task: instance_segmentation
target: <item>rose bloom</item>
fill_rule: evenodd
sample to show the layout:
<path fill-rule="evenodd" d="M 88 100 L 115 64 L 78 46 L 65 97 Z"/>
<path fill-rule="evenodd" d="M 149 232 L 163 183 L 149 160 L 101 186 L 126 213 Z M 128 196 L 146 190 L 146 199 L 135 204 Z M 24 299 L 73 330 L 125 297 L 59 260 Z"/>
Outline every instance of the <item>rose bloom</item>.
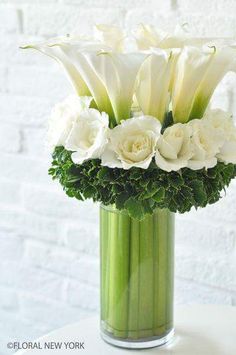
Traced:
<path fill-rule="evenodd" d="M 193 152 L 192 158 L 188 161 L 188 167 L 193 170 L 198 170 L 204 168 L 209 169 L 207 168 L 212 168 L 217 164 L 217 160 L 216 155 L 219 151 L 220 147 L 220 141 L 215 137 L 214 132 L 211 125 L 207 122 L 201 119 L 194 119 L 187 124 L 191 130 L 191 141 Z"/>
<path fill-rule="evenodd" d="M 66 141 L 65 148 L 68 150 L 73 152 L 71 156 L 72 160 L 75 164 L 81 164 L 85 161 L 91 159 L 95 159 L 100 158 L 105 146 L 107 142 L 107 136 L 109 121 L 108 115 L 104 112 L 100 113 L 97 109 L 83 109 L 80 113 L 73 124 L 70 132 Z"/>
<path fill-rule="evenodd" d="M 160 136 L 161 124 L 156 118 L 149 116 L 141 116 L 139 117 L 131 118 L 124 121 L 109 132 L 109 141 L 102 155 L 102 165 L 112 168 L 118 168 L 129 169 L 133 167 L 137 167 L 147 169 L 155 153 L 157 140 Z"/>
<path fill-rule="evenodd" d="M 81 97 L 75 95 L 71 95 L 63 101 L 55 106 L 52 111 L 49 121 L 49 125 L 47 137 L 48 144 L 51 148 L 55 148 L 57 146 L 65 146 L 66 141 L 71 130 L 73 124 L 76 120 L 79 114 L 84 108 L 88 108 L 91 102 L 92 98 L 87 96 Z"/>
<path fill-rule="evenodd" d="M 168 127 L 160 137 L 157 143 L 157 149 L 155 159 L 157 166 L 163 170 L 168 172 L 173 171 L 177 171 L 182 168 L 187 167 L 189 159 L 193 156 L 193 152 L 191 142 L 190 140 L 191 130 L 189 126 L 185 124 L 178 123 L 170 127 Z"/>
<path fill-rule="evenodd" d="M 236 164 L 236 129 L 235 127 L 228 139 L 221 148 L 219 153 L 217 155 L 218 160 L 219 160 L 227 164 L 232 163 L 232 164 Z"/>
<path fill-rule="evenodd" d="M 220 109 L 216 109 L 214 110 L 210 110 L 204 114 L 204 120 L 210 124 L 214 130 L 214 135 L 215 139 L 219 142 L 220 146 L 219 151 L 217 155 L 218 160 L 227 163 L 231 163 L 236 164 L 236 128 L 233 121 L 232 114 L 224 111 Z"/>

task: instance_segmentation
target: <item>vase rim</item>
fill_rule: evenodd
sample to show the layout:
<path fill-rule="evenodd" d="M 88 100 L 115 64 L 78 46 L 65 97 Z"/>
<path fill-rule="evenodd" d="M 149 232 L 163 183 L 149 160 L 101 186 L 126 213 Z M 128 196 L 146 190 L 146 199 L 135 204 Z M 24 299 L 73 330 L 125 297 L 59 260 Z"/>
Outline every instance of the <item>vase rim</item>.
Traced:
<path fill-rule="evenodd" d="M 118 208 L 114 205 L 116 204 L 104 205 L 102 202 L 100 205 L 100 209 L 101 208 L 110 212 L 118 213 L 119 214 L 128 215 L 128 212 L 127 211 L 123 209 L 122 210 L 116 209 Z M 156 208 L 158 209 L 154 210 L 152 215 L 158 212 L 163 211 L 163 212 L 167 211 L 171 214 L 175 215 L 176 214 L 170 211 L 168 210 L 170 209 L 164 208 Z"/>

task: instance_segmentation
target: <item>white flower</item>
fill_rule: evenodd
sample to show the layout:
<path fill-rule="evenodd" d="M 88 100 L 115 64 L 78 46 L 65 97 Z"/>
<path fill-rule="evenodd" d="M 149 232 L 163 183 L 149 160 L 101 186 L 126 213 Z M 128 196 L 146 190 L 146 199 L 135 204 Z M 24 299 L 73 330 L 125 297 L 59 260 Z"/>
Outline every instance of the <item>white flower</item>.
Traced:
<path fill-rule="evenodd" d="M 214 130 L 214 134 L 215 140 L 219 143 L 220 147 L 219 153 L 217 155 L 218 160 L 222 161 L 226 163 L 231 163 L 236 164 L 236 128 L 233 121 L 232 114 L 219 109 L 211 110 L 206 112 L 203 119 L 209 123 Z"/>
<path fill-rule="evenodd" d="M 214 38 L 200 37 L 190 37 L 189 32 L 189 27 L 187 23 L 183 23 L 185 24 L 175 26 L 173 33 L 169 33 L 162 30 L 151 25 L 140 24 L 134 32 L 133 30 L 133 34 L 136 40 L 136 43 L 139 50 L 147 50 L 155 48 L 169 49 L 172 48 L 178 48 L 180 49 L 186 46 L 200 47 L 204 45 L 210 46 L 229 45 L 233 45 L 235 44 L 233 39 Z"/>
<path fill-rule="evenodd" d="M 124 42 L 125 35 L 121 28 L 117 27 L 119 26 L 115 26 L 104 24 L 99 24 L 95 26 L 95 32 L 94 34 L 96 39 L 97 39 L 101 42 L 107 45 L 115 51 L 120 52 L 124 51 L 123 50 Z"/>
<path fill-rule="evenodd" d="M 214 129 L 214 135 L 215 139 L 220 145 L 224 144 L 226 140 L 228 140 L 231 133 L 235 128 L 233 121 L 232 114 L 229 112 L 224 111 L 220 109 L 210 109 L 205 112 L 203 119 L 204 121 L 211 125 L 212 129 Z"/>
<path fill-rule="evenodd" d="M 173 88 L 172 93 L 172 106 L 174 121 L 177 122 L 185 123 L 189 121 L 192 107 L 195 95 L 198 88 L 201 82 L 203 76 L 208 68 L 211 57 L 211 53 L 208 51 L 203 53 L 201 49 L 193 47 L 185 47 L 179 56 L 176 65 L 174 76 Z M 198 118 L 197 116 L 193 118 Z"/>
<path fill-rule="evenodd" d="M 155 153 L 157 140 L 159 138 L 161 126 L 159 121 L 153 117 L 149 116 L 141 116 L 133 118 L 124 121 L 113 129 L 110 130 L 109 141 L 102 156 L 102 165 L 112 168 L 119 167 L 117 168 L 129 169 L 133 167 L 139 167 L 145 169 L 147 169 Z"/>
<path fill-rule="evenodd" d="M 78 95 L 83 95 L 92 96 L 95 104 L 99 111 L 105 111 L 109 116 L 113 124 L 120 122 L 121 119 L 129 118 L 131 109 L 136 79 L 140 66 L 147 55 L 142 53 L 119 53 L 106 44 L 97 40 L 93 41 L 78 37 L 73 37 L 69 36 L 55 39 L 44 43 L 34 44 L 23 47 L 24 48 L 34 48 L 53 58 L 63 66 Z M 114 32 L 109 40 L 114 40 Z M 102 38 L 107 43 L 108 38 Z M 104 27 L 103 29 L 103 37 L 105 36 Z"/>
<path fill-rule="evenodd" d="M 105 52 L 100 53 L 86 53 L 84 55 L 90 67 L 90 71 L 96 74 L 98 78 L 104 87 L 108 95 L 117 124 L 123 119 L 127 119 L 130 117 L 136 80 L 140 67 L 146 56 L 145 54 L 137 53 L 125 53 Z M 88 70 L 87 74 L 89 74 Z"/>
<path fill-rule="evenodd" d="M 193 154 L 192 147 L 190 139 L 191 133 L 191 129 L 188 125 L 179 123 L 167 128 L 164 132 L 160 137 L 157 143 L 157 149 L 155 159 L 157 166 L 163 170 L 168 172 L 172 171 L 176 171 L 182 168 L 187 167 L 189 159 L 191 158 Z"/>
<path fill-rule="evenodd" d="M 66 149 L 73 152 L 71 156 L 72 160 L 75 164 L 82 164 L 85 160 L 92 159 L 100 158 L 105 146 L 107 142 L 107 134 L 108 130 L 109 118 L 107 114 L 103 112 L 101 113 L 95 109 L 84 109 L 79 115 L 73 125 L 65 144 Z"/>
<path fill-rule="evenodd" d="M 182 48 L 185 42 L 186 34 L 183 27 L 177 26 L 173 34 L 173 35 L 156 28 L 154 26 L 148 25 L 140 24 L 137 29 L 134 33 L 134 37 L 136 38 L 136 42 L 139 50 L 147 50 L 151 48 L 161 48 L 165 49 L 170 48 Z"/>
<path fill-rule="evenodd" d="M 216 140 L 214 134 L 214 130 L 211 125 L 207 122 L 203 120 L 196 119 L 191 121 L 187 124 L 191 130 L 191 142 L 193 153 L 192 157 L 188 162 L 188 167 L 193 170 L 198 170 L 204 168 L 212 168 L 217 164 L 217 160 L 216 155 L 219 151 L 220 147 L 220 141 Z"/>
<path fill-rule="evenodd" d="M 184 123 L 196 118 L 202 118 L 215 89 L 227 72 L 231 71 L 235 71 L 235 63 L 236 49 L 229 46 L 228 47 L 216 48 L 215 46 L 209 47 L 203 49 L 189 46 L 184 48 L 178 58 L 175 70 L 172 97 L 172 101 L 174 121 Z"/>
<path fill-rule="evenodd" d="M 156 117 L 162 123 L 164 119 L 169 107 L 170 95 L 169 91 L 171 79 L 173 59 L 172 55 L 163 50 L 155 50 L 143 63 L 140 69 L 138 76 L 137 86 L 135 94 L 138 103 L 140 107 L 144 114 Z"/>
<path fill-rule="evenodd" d="M 64 146 L 70 132 L 73 124 L 82 110 L 89 107 L 92 99 L 91 97 L 80 97 L 75 95 L 71 95 L 61 102 L 56 105 L 53 109 L 49 120 L 49 124 L 48 135 L 47 139 L 49 146 L 53 148 L 57 146 Z"/>
<path fill-rule="evenodd" d="M 219 160 L 228 164 L 230 163 L 235 164 L 236 164 L 236 129 L 235 127 L 228 139 L 221 148 L 219 153 L 217 155 L 218 160 Z"/>

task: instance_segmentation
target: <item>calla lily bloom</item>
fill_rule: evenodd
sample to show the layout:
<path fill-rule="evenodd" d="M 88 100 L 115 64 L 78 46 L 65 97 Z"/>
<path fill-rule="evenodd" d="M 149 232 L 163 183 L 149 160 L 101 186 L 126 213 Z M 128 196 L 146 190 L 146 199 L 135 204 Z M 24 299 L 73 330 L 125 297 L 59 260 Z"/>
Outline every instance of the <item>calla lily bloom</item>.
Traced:
<path fill-rule="evenodd" d="M 93 106 L 101 111 L 107 112 L 114 121 L 114 113 L 106 90 L 100 79 L 97 76 L 88 63 L 83 54 L 83 52 L 91 51 L 95 56 L 99 50 L 112 50 L 104 44 L 94 42 L 76 37 L 60 37 L 55 39 L 42 43 L 25 46 L 24 48 L 34 48 L 58 61 L 64 68 L 77 94 L 81 96 L 92 96 L 94 100 Z"/>
<path fill-rule="evenodd" d="M 93 98 L 97 108 L 101 111 L 106 111 L 113 120 L 114 118 L 114 112 L 109 98 L 108 93 L 104 85 L 101 81 L 97 74 L 93 69 L 87 59 L 86 56 L 87 51 L 91 52 L 91 56 L 96 57 L 98 52 L 93 46 L 85 51 L 81 47 L 77 48 L 76 46 L 72 45 L 60 45 L 61 50 L 68 59 L 72 64 L 79 74 L 83 79 L 91 94 L 90 94 Z"/>
<path fill-rule="evenodd" d="M 120 122 L 121 120 L 130 118 L 131 109 L 137 76 L 140 67 L 146 56 L 145 54 L 135 53 L 127 53 L 121 54 L 110 52 L 102 52 L 96 55 L 89 53 L 84 54 L 88 62 L 103 84 L 107 91 L 117 122 Z"/>
<path fill-rule="evenodd" d="M 113 26 L 104 24 L 100 24 L 95 26 L 94 37 L 102 43 L 103 43 L 107 45 L 115 51 L 118 52 L 123 52 L 124 48 L 124 44 L 125 34 L 123 30 L 117 26 Z"/>
<path fill-rule="evenodd" d="M 223 47 L 219 40 L 207 39 L 190 39 L 183 30 L 177 31 L 172 35 L 157 30 L 151 26 L 140 25 L 135 35 L 139 51 L 135 53 L 123 52 L 125 34 L 119 27 L 106 25 L 97 25 L 95 38 L 86 38 L 75 36 L 68 36 L 56 38 L 42 43 L 26 46 L 22 48 L 34 48 L 58 61 L 64 68 L 78 96 L 91 96 L 93 99 L 90 106 L 108 114 L 110 119 L 110 126 L 114 126 L 122 120 L 130 118 L 131 110 L 135 99 L 138 104 L 137 110 L 141 111 L 146 115 L 151 115 L 163 122 L 168 109 L 172 109 L 174 121 L 184 123 L 195 118 L 201 118 L 217 85 L 228 71 L 235 70 L 235 61 L 236 49 L 232 46 Z M 203 48 L 202 45 L 211 42 L 211 46 Z"/>
<path fill-rule="evenodd" d="M 160 48 L 164 49 L 173 48 L 179 48 L 183 47 L 186 38 L 186 34 L 183 27 L 181 28 L 177 27 L 173 35 L 169 34 L 162 30 L 158 29 L 153 26 L 149 25 L 140 24 L 137 29 L 137 30 L 133 32 L 136 42 L 137 46 L 139 50 L 147 50 L 151 48 Z"/>
<path fill-rule="evenodd" d="M 110 119 L 113 126 L 121 120 L 129 118 L 130 114 L 135 85 L 137 74 L 142 63 L 146 56 L 145 54 L 138 53 L 121 53 L 115 52 L 106 44 L 96 42 L 72 37 L 62 37 L 42 44 L 30 45 L 22 48 L 34 48 L 55 59 L 63 65 L 78 95 L 83 96 L 92 96 L 95 104 L 94 107 L 109 114 Z"/>
<path fill-rule="evenodd" d="M 216 87 L 228 71 L 235 70 L 235 65 L 236 51 L 233 47 L 229 47 L 218 49 L 214 47 L 203 49 L 195 47 L 185 47 L 182 51 L 179 57 L 176 65 L 172 95 L 172 105 L 174 121 L 185 123 L 192 119 L 202 117 L 207 107 L 211 97 Z"/>
<path fill-rule="evenodd" d="M 200 47 L 204 45 L 210 45 L 208 46 L 224 44 L 222 45 L 228 45 L 232 44 L 232 39 L 228 38 L 211 38 L 203 37 L 205 38 L 197 37 L 190 37 L 187 29 L 189 24 L 185 23 L 181 26 L 177 25 L 173 33 L 169 33 L 150 25 L 140 24 L 137 28 L 133 33 L 136 41 L 136 44 L 139 50 L 148 50 L 154 48 L 170 49 L 171 48 L 182 48 L 188 46 Z"/>
<path fill-rule="evenodd" d="M 226 74 L 230 71 L 236 71 L 236 48 L 230 47 L 219 49 L 216 48 L 213 55 L 209 66 L 206 72 L 196 93 L 192 107 L 190 115 L 190 119 L 202 117 L 211 98 L 217 86 Z"/>
<path fill-rule="evenodd" d="M 76 93 L 80 96 L 92 96 L 86 84 L 80 74 L 76 69 L 67 56 L 61 49 L 60 44 L 64 44 L 74 42 L 77 38 L 68 37 L 64 37 L 60 37 L 49 40 L 45 42 L 30 44 L 20 47 L 23 49 L 35 49 L 48 56 L 56 60 L 64 69 L 67 75 L 69 80 L 74 88 Z"/>
<path fill-rule="evenodd" d="M 142 111 L 145 115 L 149 115 L 157 118 L 161 122 L 163 122 L 167 113 L 169 108 L 170 98 L 170 91 L 172 72 L 172 68 L 175 62 L 174 56 L 173 54 L 163 50 L 156 50 L 146 58 L 142 65 L 139 73 L 137 86 L 136 91 L 136 98 L 139 105 Z"/>

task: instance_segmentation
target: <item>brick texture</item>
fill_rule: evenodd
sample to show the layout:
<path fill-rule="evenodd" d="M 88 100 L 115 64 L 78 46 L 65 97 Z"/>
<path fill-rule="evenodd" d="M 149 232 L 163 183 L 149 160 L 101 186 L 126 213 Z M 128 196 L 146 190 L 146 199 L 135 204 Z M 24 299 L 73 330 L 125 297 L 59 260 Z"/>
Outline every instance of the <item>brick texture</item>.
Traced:
<path fill-rule="evenodd" d="M 6 341 L 33 339 L 53 329 L 94 314 L 99 309 L 99 269 L 98 206 L 90 202 L 80 203 L 67 198 L 57 183 L 53 183 L 47 175 L 50 158 L 43 142 L 51 106 L 73 91 L 57 64 L 40 54 L 18 49 L 21 44 L 71 32 L 90 34 L 93 23 L 116 23 L 129 29 L 141 22 L 153 24 L 166 30 L 173 30 L 177 24 L 188 23 L 192 35 L 234 37 L 236 33 L 236 20 L 234 15 L 236 4 L 235 0 L 202 1 L 172 0 L 116 0 L 112 2 L 105 0 L 0 0 L 0 124 L 0 314 L 0 355 L 7 354 Z M 235 213 L 236 182 L 228 188 L 228 196 L 218 203 L 203 210 L 193 211 L 183 216 L 176 215 L 176 303 L 210 303 L 236 305 L 236 250 Z M 212 101 L 214 106 L 232 110 L 236 117 L 236 101 L 235 76 L 229 73 L 217 90 Z"/>

